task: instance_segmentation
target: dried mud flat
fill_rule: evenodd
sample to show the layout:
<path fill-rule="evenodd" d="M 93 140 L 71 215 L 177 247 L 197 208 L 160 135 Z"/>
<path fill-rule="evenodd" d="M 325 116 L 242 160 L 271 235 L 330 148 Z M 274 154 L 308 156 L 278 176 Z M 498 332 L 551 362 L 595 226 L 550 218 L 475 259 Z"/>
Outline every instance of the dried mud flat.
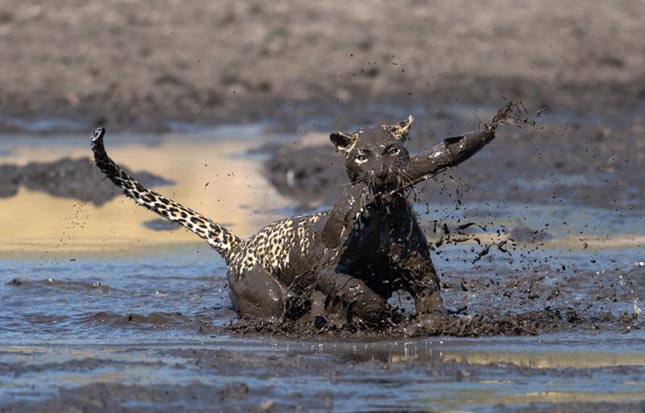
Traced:
<path fill-rule="evenodd" d="M 281 127 L 300 127 L 307 116 L 341 126 L 377 122 L 379 115 L 401 115 L 415 107 L 434 113 L 438 107 L 456 102 L 495 105 L 502 98 L 524 101 L 529 107 L 572 108 L 586 114 L 599 111 L 618 113 L 642 101 L 645 91 L 643 38 L 645 5 L 638 0 L 594 3 L 577 0 L 564 7 L 557 0 L 519 5 L 511 0 L 496 0 L 474 3 L 465 0 L 427 4 L 413 0 L 351 4 L 335 0 L 322 3 L 244 1 L 185 4 L 172 0 L 149 4 L 117 0 L 109 1 L 60 0 L 20 3 L 0 0 L 0 109 L 4 130 L 29 127 L 24 118 L 41 117 L 70 119 L 81 123 L 55 122 L 47 128 L 90 128 L 93 123 L 119 128 L 153 130 L 165 127 L 170 120 L 214 122 L 280 119 Z"/>

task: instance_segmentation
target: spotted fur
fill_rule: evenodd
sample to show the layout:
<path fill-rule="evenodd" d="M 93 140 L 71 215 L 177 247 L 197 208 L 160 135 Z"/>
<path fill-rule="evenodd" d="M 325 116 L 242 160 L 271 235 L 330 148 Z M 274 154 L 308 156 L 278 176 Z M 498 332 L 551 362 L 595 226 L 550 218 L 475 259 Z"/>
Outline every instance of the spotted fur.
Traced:
<path fill-rule="evenodd" d="M 270 224 L 263 228 L 259 232 L 248 239 L 243 241 L 237 246 L 228 266 L 229 272 L 234 273 L 238 278 L 242 278 L 245 274 L 255 266 L 259 265 L 270 273 L 277 273 L 287 270 L 290 263 L 290 254 L 295 251 L 303 257 L 309 253 L 312 241 L 310 233 L 317 223 L 329 213 L 324 212 L 306 216 L 289 218 Z"/>
<path fill-rule="evenodd" d="M 155 191 L 150 190 L 142 185 L 116 164 L 112 160 L 106 153 L 103 142 L 105 128 L 97 128 L 94 132 L 92 138 L 92 148 L 95 158 L 95 163 L 108 178 L 116 185 L 122 189 L 125 195 L 135 200 L 136 203 L 150 210 L 171 221 L 179 224 L 202 238 L 226 260 L 230 260 L 234 248 L 242 241 L 227 229 L 215 223 L 208 218 L 197 212 L 163 196 Z"/>

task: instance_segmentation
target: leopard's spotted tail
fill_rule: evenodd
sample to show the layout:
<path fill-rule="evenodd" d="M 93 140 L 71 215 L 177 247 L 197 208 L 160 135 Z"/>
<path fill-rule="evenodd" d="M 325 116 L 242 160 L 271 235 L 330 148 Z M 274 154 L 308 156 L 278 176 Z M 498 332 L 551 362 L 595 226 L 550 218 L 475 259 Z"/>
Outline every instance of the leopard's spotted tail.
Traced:
<path fill-rule="evenodd" d="M 241 240 L 225 228 L 213 222 L 204 216 L 143 186 L 113 162 L 106 152 L 103 142 L 105 128 L 97 128 L 94 132 L 92 138 L 92 148 L 96 164 L 101 170 L 113 183 L 122 188 L 125 195 L 133 199 L 139 204 L 169 220 L 178 223 L 207 241 L 210 246 L 214 249 L 229 263 L 231 251 Z"/>

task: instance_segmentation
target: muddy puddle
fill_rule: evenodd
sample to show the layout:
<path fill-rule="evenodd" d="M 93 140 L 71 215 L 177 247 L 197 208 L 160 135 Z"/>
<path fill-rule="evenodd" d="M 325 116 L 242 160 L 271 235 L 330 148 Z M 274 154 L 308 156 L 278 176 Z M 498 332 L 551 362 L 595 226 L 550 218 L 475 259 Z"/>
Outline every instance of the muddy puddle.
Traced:
<path fill-rule="evenodd" d="M 429 205 L 422 196 L 415 205 L 430 239 L 439 244 L 444 222 L 452 229 L 473 220 L 486 228 L 471 227 L 461 242 L 437 245 L 433 259 L 441 277 L 445 303 L 463 324 L 495 322 L 497 313 L 516 314 L 515 323 L 495 331 L 462 327 L 433 336 L 418 331 L 387 336 L 312 335 L 297 337 L 257 333 L 231 327 L 236 318 L 230 308 L 223 260 L 187 232 L 155 221 L 155 216 L 118 196 L 97 205 L 90 201 L 103 178 L 97 170 L 83 183 L 86 199 L 55 197 L 37 189 L 21 186 L 14 195 L 0 200 L 0 412 L 122 411 L 477 411 L 588 411 L 642 412 L 645 408 L 645 338 L 641 316 L 645 286 L 645 229 L 642 195 L 631 195 L 624 204 L 605 207 L 574 202 L 539 202 L 533 199 L 493 202 L 471 191 L 468 203 L 443 195 Z M 110 135 L 105 144 L 115 160 L 134 171 L 144 171 L 175 182 L 156 189 L 224 224 L 243 237 L 280 217 L 326 206 L 324 197 L 304 202 L 284 195 L 268 183 L 263 163 L 269 155 L 255 149 L 264 145 L 290 143 L 294 135 L 267 135 L 255 127 L 181 132 L 162 135 Z M 20 165 L 89 156 L 89 135 L 22 136 L 0 136 L 0 163 Z M 540 178 L 508 175 L 501 179 L 497 191 L 540 191 L 544 182 L 586 186 L 585 175 L 556 171 Z M 481 256 L 485 246 L 511 238 L 504 250 L 494 247 Z M 424 192 L 442 190 L 430 185 Z"/>

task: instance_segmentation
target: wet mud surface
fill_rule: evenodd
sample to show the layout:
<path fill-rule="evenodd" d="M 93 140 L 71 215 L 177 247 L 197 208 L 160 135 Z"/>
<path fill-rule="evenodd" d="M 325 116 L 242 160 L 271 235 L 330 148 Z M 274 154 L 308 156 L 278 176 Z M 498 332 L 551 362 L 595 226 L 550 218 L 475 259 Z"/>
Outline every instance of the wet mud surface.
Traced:
<path fill-rule="evenodd" d="M 97 182 L 95 175 L 95 166 L 89 158 L 73 159 L 66 158 L 51 162 L 33 162 L 23 166 L 8 164 L 0 164 L 0 198 L 8 198 L 16 195 L 21 187 L 34 191 L 40 191 L 55 197 L 69 198 L 91 203 L 98 206 L 102 205 L 108 201 L 121 194 L 120 190 L 106 180 Z M 172 181 L 140 170 L 137 174 L 143 184 L 152 187 L 172 184 Z M 93 188 L 89 192 L 88 188 Z"/>
<path fill-rule="evenodd" d="M 642 412 L 645 359 L 641 298 L 645 292 L 645 270 L 642 243 L 642 194 L 625 196 L 609 206 L 584 204 L 576 197 L 544 197 L 551 184 L 567 181 L 567 173 L 529 160 L 526 167 L 495 175 L 497 193 L 487 193 L 494 185 L 478 176 L 493 169 L 487 163 L 502 164 L 497 148 L 508 154 L 508 145 L 518 145 L 518 153 L 530 153 L 538 138 L 516 137 L 528 130 L 505 127 L 478 157 L 428 183 L 411 196 L 432 247 L 448 315 L 430 320 L 410 319 L 381 332 L 332 329 L 310 321 L 276 327 L 237 321 L 230 305 L 223 261 L 205 246 L 192 243 L 164 248 L 154 247 L 114 256 L 66 252 L 64 240 L 57 255 L 7 256 L 0 267 L 0 411 L 172 411 L 188 406 L 195 411 L 224 411 L 433 411 L 460 410 L 482 412 L 612 410 L 628 412 Z M 291 205 L 277 211 L 260 208 L 263 191 L 254 202 L 240 191 L 232 229 L 251 217 L 260 222 L 326 207 L 324 198 L 300 198 L 297 190 L 276 204 Z M 268 175 L 261 163 L 283 150 L 287 159 L 300 160 L 283 144 L 294 139 L 280 135 L 264 140 L 281 149 L 257 151 L 261 140 L 219 162 L 241 159 L 256 167 L 256 180 Z M 608 192 L 607 177 L 639 180 L 631 166 L 621 166 L 598 182 L 592 172 L 593 165 L 574 168 L 581 185 L 600 185 L 600 192 Z M 201 193 L 216 186 L 210 173 L 207 180 L 183 177 L 168 193 L 183 185 L 193 185 Z M 90 213 L 79 210 L 69 223 L 81 234 Z M 180 231 L 151 223 L 154 238 L 176 236 Z M 404 295 L 390 299 L 406 318 L 411 306 Z M 549 177 L 538 192 L 521 177 Z M 506 197 L 493 201 L 495 194 L 514 191 L 527 196 L 519 202 Z M 100 208 L 123 204 L 124 215 L 137 206 L 114 199 Z M 146 148 L 152 158 L 169 150 L 165 146 Z M 108 221 L 103 229 L 111 237 L 119 234 Z M 201 141 L 195 141 L 194 152 L 204 152 Z M 640 163 L 640 154 L 629 154 L 631 162 Z M 329 180 L 329 191 L 344 182 Z M 151 220 L 154 216 L 144 214 L 137 225 Z M 194 138 L 180 136 L 182 145 Z M 9 204 L 21 195 L 2 200 Z M 459 183 L 453 173 L 464 173 Z M 184 154 L 193 164 L 202 162 Z"/>
<path fill-rule="evenodd" d="M 559 268 L 553 269 L 546 263 L 529 270 L 523 268 L 510 273 L 499 269 L 492 273 L 489 267 L 483 276 L 478 273 L 488 266 L 474 266 L 472 274 L 463 273 L 458 277 L 443 270 L 441 278 L 442 296 L 450 314 L 430 317 L 411 317 L 404 311 L 413 307 L 411 301 L 406 302 L 406 298 L 389 300 L 395 306 L 399 306 L 405 320 L 377 332 L 352 328 L 339 328 L 307 320 L 275 326 L 246 320 L 232 325 L 229 330 L 236 334 L 252 334 L 257 333 L 277 335 L 294 338 L 314 337 L 318 335 L 336 337 L 398 337 L 441 336 L 472 337 L 506 335 L 535 335 L 565 331 L 612 331 L 625 334 L 642 328 L 640 297 L 645 289 L 643 267 L 638 264 L 635 268 L 622 270 L 615 269 L 609 277 L 607 271 L 576 270 L 567 272 Z M 220 332 L 218 328 L 203 326 L 202 331 Z"/>

